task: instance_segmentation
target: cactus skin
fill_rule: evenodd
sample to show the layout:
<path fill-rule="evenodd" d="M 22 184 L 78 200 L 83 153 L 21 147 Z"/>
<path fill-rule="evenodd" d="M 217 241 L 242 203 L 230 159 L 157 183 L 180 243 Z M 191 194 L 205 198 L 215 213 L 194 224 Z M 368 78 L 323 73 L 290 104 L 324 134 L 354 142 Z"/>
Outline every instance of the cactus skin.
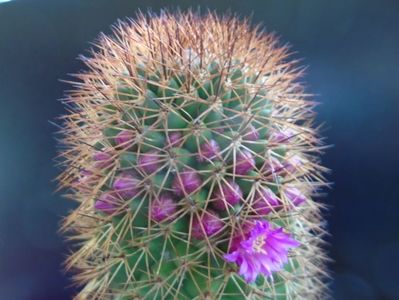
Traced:
<path fill-rule="evenodd" d="M 63 117 L 63 149 L 60 155 L 65 171 L 59 176 L 60 186 L 69 190 L 68 197 L 78 202 L 78 207 L 65 220 L 63 227 L 79 243 L 66 262 L 67 269 L 76 270 L 75 281 L 83 287 L 75 299 L 317 299 L 326 297 L 323 239 L 322 205 L 312 200 L 324 183 L 318 157 L 322 144 L 313 125 L 314 105 L 298 80 L 303 70 L 288 60 L 288 48 L 280 45 L 274 36 L 251 27 L 248 20 L 240 20 L 233 16 L 219 17 L 212 13 L 202 16 L 193 12 L 172 14 L 163 12 L 159 16 L 139 14 L 134 21 L 120 22 L 113 27 L 114 36 L 100 36 L 90 58 L 82 58 L 89 71 L 76 75 L 77 80 L 65 100 L 71 113 Z M 238 273 L 238 267 L 224 259 L 236 234 L 242 232 L 247 224 L 260 219 L 266 220 L 276 228 L 282 228 L 301 245 L 290 250 L 287 263 L 270 277 L 259 275 L 254 283 L 247 283 Z"/>

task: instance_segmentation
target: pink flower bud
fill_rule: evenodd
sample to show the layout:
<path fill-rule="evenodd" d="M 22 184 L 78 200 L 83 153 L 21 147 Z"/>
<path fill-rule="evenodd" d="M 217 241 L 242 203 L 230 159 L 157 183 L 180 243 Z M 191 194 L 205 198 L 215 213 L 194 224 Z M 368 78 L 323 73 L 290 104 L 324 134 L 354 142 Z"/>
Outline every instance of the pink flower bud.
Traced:
<path fill-rule="evenodd" d="M 138 160 L 138 164 L 139 168 L 148 174 L 154 173 L 155 172 L 160 169 L 161 165 L 160 161 L 161 157 L 159 152 L 157 150 L 153 150 L 146 153 L 141 153 L 139 156 Z"/>
<path fill-rule="evenodd" d="M 90 176 L 94 173 L 91 171 L 86 169 L 82 169 L 81 171 L 80 169 L 80 174 L 83 176 Z"/>
<path fill-rule="evenodd" d="M 98 211 L 109 214 L 111 215 L 117 211 L 119 206 L 118 202 L 120 202 L 118 198 L 111 192 L 106 192 L 100 195 L 100 196 L 95 203 L 94 208 Z"/>
<path fill-rule="evenodd" d="M 177 196 L 182 196 L 186 194 L 190 194 L 199 188 L 202 184 L 202 182 L 199 175 L 198 174 L 195 170 L 188 169 L 184 169 L 183 171 L 177 174 L 176 175 L 174 180 L 172 186 Z"/>
<path fill-rule="evenodd" d="M 258 215 L 266 215 L 272 211 L 272 208 L 275 208 L 279 206 L 279 200 L 277 197 L 270 189 L 261 187 L 263 188 L 260 189 L 255 192 L 254 200 L 252 204 L 252 207 Z"/>
<path fill-rule="evenodd" d="M 293 173 L 299 170 L 299 169 L 303 164 L 303 159 L 298 155 L 294 155 L 287 160 L 285 164 L 285 168 L 289 173 Z"/>
<path fill-rule="evenodd" d="M 222 133 L 221 134 L 225 132 L 225 129 L 222 127 L 217 127 L 219 128 L 214 128 L 213 130 L 218 133 Z"/>
<path fill-rule="evenodd" d="M 262 172 L 265 173 L 266 173 L 266 175 L 274 174 L 275 175 L 282 173 L 284 170 L 284 166 L 277 158 L 273 156 L 270 156 L 266 158 L 264 163 L 262 167 Z"/>
<path fill-rule="evenodd" d="M 96 183 L 99 178 L 99 176 L 88 170 L 84 169 L 82 170 L 80 170 L 78 177 L 73 183 L 75 187 L 83 190 L 87 190 L 91 189 L 94 183 Z"/>
<path fill-rule="evenodd" d="M 202 216 L 198 217 L 194 215 L 192 225 L 192 233 L 193 237 L 199 240 L 203 240 L 206 237 L 210 237 L 221 231 L 223 227 L 223 222 L 215 212 L 211 211 L 206 211 L 208 212 L 204 212 Z"/>
<path fill-rule="evenodd" d="M 290 139 L 295 136 L 296 132 L 293 130 L 289 128 L 280 131 L 276 130 L 270 135 L 269 141 L 272 143 L 286 143 L 290 142 Z"/>
<path fill-rule="evenodd" d="M 248 125 L 244 131 L 243 139 L 249 141 L 256 141 L 258 140 L 260 135 L 259 134 L 258 130 L 252 125 L 250 125 L 252 124 Z"/>
<path fill-rule="evenodd" d="M 255 161 L 253 155 L 247 150 L 242 150 L 242 151 L 238 153 L 236 157 L 235 168 L 235 174 L 241 175 L 245 175 L 255 167 Z"/>
<path fill-rule="evenodd" d="M 286 187 L 284 190 L 284 194 L 286 197 L 293 205 L 298 206 L 305 202 L 306 201 L 306 197 L 298 188 L 289 186 L 291 187 Z"/>
<path fill-rule="evenodd" d="M 168 134 L 168 140 L 169 146 L 173 148 L 174 147 L 178 147 L 181 143 L 183 141 L 182 134 L 181 132 L 173 132 Z"/>
<path fill-rule="evenodd" d="M 177 207 L 176 203 L 169 194 L 163 194 L 158 197 L 160 198 L 155 199 L 152 201 L 150 209 L 151 213 L 151 217 L 154 221 L 159 222 L 160 222 L 166 219 L 171 220 L 175 217 L 173 216 L 176 212 L 177 211 Z"/>
<path fill-rule="evenodd" d="M 233 181 L 229 181 L 229 182 L 221 184 L 221 190 L 219 187 L 216 191 L 214 197 L 215 195 L 215 200 L 213 203 L 214 207 L 220 210 L 225 210 L 231 206 L 239 203 L 243 196 L 243 194 L 239 185 Z"/>
<path fill-rule="evenodd" d="M 130 199 L 137 195 L 139 191 L 137 186 L 140 182 L 133 174 L 128 172 L 124 172 L 115 178 L 113 185 L 114 190 L 124 199 Z"/>
<path fill-rule="evenodd" d="M 95 162 L 94 166 L 97 168 L 105 168 L 109 167 L 112 163 L 112 156 L 110 153 L 103 151 L 98 151 L 94 153 L 93 158 L 93 159 Z"/>
<path fill-rule="evenodd" d="M 218 144 L 215 140 L 212 139 L 208 141 L 201 145 L 199 152 L 199 154 L 198 161 L 203 162 L 207 160 L 211 160 L 215 158 L 218 154 L 220 152 L 220 148 Z"/>
<path fill-rule="evenodd" d="M 133 132 L 128 130 L 123 130 L 116 135 L 115 140 L 116 144 L 121 146 L 128 147 L 131 145 L 135 136 Z"/>

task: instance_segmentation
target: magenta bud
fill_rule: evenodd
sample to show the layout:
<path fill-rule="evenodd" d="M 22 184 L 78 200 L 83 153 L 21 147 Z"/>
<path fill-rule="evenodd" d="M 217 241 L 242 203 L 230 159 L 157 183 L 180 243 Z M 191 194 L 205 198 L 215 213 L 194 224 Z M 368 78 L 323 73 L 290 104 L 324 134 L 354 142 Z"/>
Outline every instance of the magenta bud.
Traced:
<path fill-rule="evenodd" d="M 85 169 L 83 169 L 79 171 L 79 175 L 77 180 L 76 183 L 81 184 L 83 184 L 89 182 L 90 180 L 94 175 L 92 171 Z"/>
<path fill-rule="evenodd" d="M 220 152 L 220 148 L 218 144 L 215 140 L 212 139 L 208 141 L 201 145 L 199 152 L 199 154 L 198 161 L 203 162 L 207 160 L 211 160 L 215 158 L 218 154 Z"/>
<path fill-rule="evenodd" d="M 298 206 L 305 202 L 306 201 L 306 197 L 305 196 L 298 188 L 294 187 L 287 187 L 286 189 L 285 187 L 284 193 L 286 197 L 293 205 Z"/>
<path fill-rule="evenodd" d="M 118 205 L 119 199 L 111 192 L 106 192 L 102 194 L 101 194 L 97 201 L 96 201 L 94 206 L 96 210 L 110 215 L 114 213 L 118 210 L 119 204 Z"/>
<path fill-rule="evenodd" d="M 213 203 L 214 207 L 220 210 L 226 210 L 230 205 L 234 205 L 239 203 L 242 198 L 243 194 L 239 185 L 233 181 L 229 181 L 229 182 L 221 184 L 221 190 L 219 187 L 216 191 L 214 197 L 215 195 L 215 200 Z"/>
<path fill-rule="evenodd" d="M 282 163 L 275 157 L 271 156 L 267 157 L 269 158 L 266 158 L 262 168 L 262 171 L 270 174 L 275 174 L 275 175 L 279 174 L 284 171 L 284 167 Z"/>
<path fill-rule="evenodd" d="M 286 160 L 285 167 L 285 168 L 289 173 L 293 173 L 299 170 L 299 168 L 303 165 L 303 161 L 301 157 L 299 155 L 295 155 Z"/>
<path fill-rule="evenodd" d="M 172 186 L 175 192 L 178 196 L 182 196 L 186 194 L 190 194 L 199 188 L 202 184 L 201 178 L 200 177 L 196 171 L 189 169 L 184 169 L 183 171 L 176 175 L 174 180 Z"/>
<path fill-rule="evenodd" d="M 178 147 L 181 143 L 183 139 L 182 138 L 182 133 L 180 132 L 173 132 L 168 134 L 168 141 L 169 145 L 171 148 L 176 147 Z"/>
<path fill-rule="evenodd" d="M 82 169 L 81 171 L 80 169 L 80 174 L 83 176 L 90 176 L 94 173 L 91 171 L 86 169 Z"/>
<path fill-rule="evenodd" d="M 238 153 L 236 157 L 235 168 L 235 174 L 241 175 L 245 175 L 255 167 L 255 161 L 253 155 L 247 150 L 242 150 L 242 151 Z"/>
<path fill-rule="evenodd" d="M 151 213 L 151 217 L 154 221 L 159 222 L 160 222 L 166 219 L 171 220 L 175 217 L 173 216 L 176 212 L 177 211 L 177 207 L 176 203 L 169 194 L 163 194 L 158 197 L 160 198 L 155 199 L 152 201 L 150 209 Z"/>
<path fill-rule="evenodd" d="M 129 147 L 131 144 L 134 138 L 134 133 L 131 131 L 127 130 L 123 130 L 116 135 L 115 140 L 116 144 L 122 146 Z"/>
<path fill-rule="evenodd" d="M 94 153 L 93 158 L 93 159 L 95 162 L 94 166 L 97 168 L 105 168 L 111 165 L 112 163 L 112 156 L 110 153 L 102 151 L 98 151 Z"/>
<path fill-rule="evenodd" d="M 140 169 L 149 174 L 153 173 L 158 170 L 161 166 L 160 161 L 161 157 L 158 151 L 157 150 L 153 150 L 146 153 L 141 153 L 139 156 L 138 161 L 138 165 Z"/>
<path fill-rule="evenodd" d="M 98 174 L 95 174 L 88 170 L 84 169 L 79 172 L 79 176 L 76 181 L 73 182 L 74 186 L 74 187 L 78 188 L 83 191 L 90 191 L 93 187 L 93 186 L 97 184 L 100 177 Z"/>
<path fill-rule="evenodd" d="M 269 141 L 272 143 L 286 143 L 296 134 L 294 130 L 288 128 L 280 131 L 276 130 L 270 135 Z"/>
<path fill-rule="evenodd" d="M 256 141 L 258 140 L 260 135 L 259 134 L 258 130 L 252 125 L 251 124 L 247 126 L 244 132 L 243 139 L 244 137 L 244 140 L 252 141 Z"/>
<path fill-rule="evenodd" d="M 128 172 L 124 172 L 115 178 L 113 185 L 114 190 L 124 199 L 130 199 L 137 195 L 139 191 L 137 186 L 140 182 L 133 174 Z"/>
<path fill-rule="evenodd" d="M 199 240 L 203 240 L 207 237 L 210 237 L 221 231 L 223 227 L 223 222 L 215 212 L 211 211 L 207 211 L 200 217 L 194 216 L 192 224 L 192 233 L 193 237 Z"/>
<path fill-rule="evenodd" d="M 275 208 L 279 206 L 279 200 L 277 197 L 270 189 L 266 188 L 261 188 L 261 190 L 257 190 L 255 193 L 254 200 L 252 206 L 252 207 L 256 212 L 259 215 L 265 215 L 271 212 L 273 207 L 274 208 Z"/>

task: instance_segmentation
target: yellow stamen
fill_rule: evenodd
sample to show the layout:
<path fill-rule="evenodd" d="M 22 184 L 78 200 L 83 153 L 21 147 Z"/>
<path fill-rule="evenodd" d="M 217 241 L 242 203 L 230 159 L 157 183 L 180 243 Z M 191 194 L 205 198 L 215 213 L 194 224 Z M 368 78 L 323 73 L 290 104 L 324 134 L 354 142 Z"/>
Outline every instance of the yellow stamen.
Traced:
<path fill-rule="evenodd" d="M 262 247 L 265 245 L 266 241 L 266 236 L 264 235 L 259 235 L 253 242 L 252 246 L 255 252 L 260 253 L 267 254 L 266 250 Z"/>

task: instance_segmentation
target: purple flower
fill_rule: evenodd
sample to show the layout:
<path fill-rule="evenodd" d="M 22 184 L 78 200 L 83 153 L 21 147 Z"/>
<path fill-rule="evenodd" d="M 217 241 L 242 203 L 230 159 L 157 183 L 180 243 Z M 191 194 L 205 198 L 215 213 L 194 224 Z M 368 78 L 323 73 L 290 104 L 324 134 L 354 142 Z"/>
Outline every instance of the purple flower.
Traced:
<path fill-rule="evenodd" d="M 115 213 L 120 205 L 120 200 L 111 192 L 104 192 L 104 193 L 100 195 L 100 196 L 95 203 L 94 206 L 96 210 L 105 213 L 112 215 L 111 214 Z"/>
<path fill-rule="evenodd" d="M 93 158 L 93 159 L 95 162 L 94 166 L 97 168 L 105 168 L 111 165 L 112 163 L 112 155 L 108 152 L 102 151 L 98 151 L 94 153 Z"/>
<path fill-rule="evenodd" d="M 260 135 L 259 134 L 258 130 L 252 125 L 251 124 L 247 126 L 244 132 L 243 139 L 244 137 L 244 140 L 252 141 L 256 141 L 258 140 Z"/>
<path fill-rule="evenodd" d="M 297 247 L 301 244 L 292 238 L 289 234 L 283 232 L 283 228 L 273 229 L 271 225 L 265 220 L 255 222 L 250 231 L 233 240 L 229 254 L 224 255 L 225 260 L 229 262 L 236 263 L 239 267 L 239 274 L 249 283 L 254 281 L 259 274 L 266 276 L 271 276 L 273 272 L 280 271 L 288 260 L 288 249 Z"/>
<path fill-rule="evenodd" d="M 284 194 L 289 201 L 295 206 L 298 206 L 306 201 L 306 197 L 299 189 L 295 187 L 289 186 L 284 189 Z"/>
<path fill-rule="evenodd" d="M 160 222 L 166 219 L 172 220 L 173 216 L 176 212 L 177 208 L 176 202 L 172 199 L 171 195 L 167 194 L 163 194 L 158 197 L 160 198 L 155 199 L 152 201 L 150 209 L 151 213 L 151 217 L 154 221 L 159 222 Z"/>
<path fill-rule="evenodd" d="M 129 199 L 137 195 L 139 191 L 138 187 L 136 186 L 138 185 L 140 181 L 134 176 L 134 174 L 128 172 L 124 172 L 115 178 L 113 185 L 114 190 L 124 199 Z"/>
<path fill-rule="evenodd" d="M 239 203 L 243 196 L 243 194 L 239 185 L 233 181 L 229 181 L 226 183 L 222 183 L 220 188 L 217 189 L 214 195 L 215 196 L 215 200 L 213 203 L 214 207 L 218 209 L 219 210 L 226 210 L 230 205 L 234 205 Z"/>
<path fill-rule="evenodd" d="M 141 153 L 139 156 L 138 160 L 138 164 L 139 168 L 148 174 L 154 173 L 156 171 L 161 167 L 160 161 L 161 157 L 159 152 L 157 150 L 153 150 L 146 153 Z"/>
<path fill-rule="evenodd" d="M 195 170 L 188 169 L 184 169 L 183 171 L 177 174 L 176 175 L 174 180 L 172 186 L 177 196 L 182 196 L 186 194 L 190 194 L 199 188 L 202 184 L 202 182 L 199 175 L 198 174 Z"/>
<path fill-rule="evenodd" d="M 182 138 L 182 133 L 180 132 L 173 132 L 168 134 L 168 138 L 169 146 L 173 148 L 174 147 L 178 147 L 181 143 L 183 139 Z"/>
<path fill-rule="evenodd" d="M 277 209 L 275 208 L 279 206 L 279 200 L 275 194 L 269 189 L 267 188 L 261 187 L 260 189 L 255 192 L 254 200 L 252 204 L 252 207 L 258 215 L 266 215 L 272 211 L 272 208 Z"/>
<path fill-rule="evenodd" d="M 115 141 L 117 145 L 121 145 L 127 147 L 129 147 L 133 140 L 135 136 L 133 132 L 132 131 L 124 130 L 116 134 Z"/>
<path fill-rule="evenodd" d="M 238 153 L 236 157 L 235 168 L 235 174 L 241 175 L 245 175 L 251 170 L 255 167 L 255 161 L 253 155 L 247 150 L 242 150 L 242 151 Z"/>
<path fill-rule="evenodd" d="M 212 139 L 208 141 L 201 145 L 199 152 L 199 154 L 198 161 L 203 162 L 207 160 L 211 160 L 215 158 L 218 154 L 220 152 L 220 148 L 218 144 L 215 140 Z"/>
<path fill-rule="evenodd" d="M 192 233 L 193 237 L 199 240 L 205 239 L 205 237 L 210 237 L 214 235 L 220 231 L 223 227 L 223 222 L 215 212 L 211 211 L 207 211 L 200 217 L 198 217 L 194 216 L 192 224 Z"/>

